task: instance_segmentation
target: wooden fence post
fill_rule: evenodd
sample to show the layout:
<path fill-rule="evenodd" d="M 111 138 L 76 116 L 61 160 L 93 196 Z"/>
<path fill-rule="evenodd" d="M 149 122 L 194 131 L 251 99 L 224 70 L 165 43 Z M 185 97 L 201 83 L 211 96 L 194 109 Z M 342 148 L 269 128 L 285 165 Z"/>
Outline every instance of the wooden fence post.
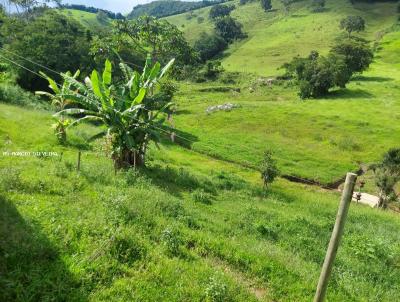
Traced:
<path fill-rule="evenodd" d="M 80 172 L 81 162 L 81 151 L 79 151 L 78 154 L 77 169 L 78 172 Z"/>
<path fill-rule="evenodd" d="M 357 175 L 353 173 L 348 173 L 347 175 L 345 184 L 339 208 L 336 219 L 335 225 L 333 230 L 328 248 L 321 272 L 317 288 L 314 299 L 314 302 L 320 302 L 324 301 L 326 293 L 329 280 L 334 262 L 343 232 L 345 223 L 352 198 L 357 178 Z"/>

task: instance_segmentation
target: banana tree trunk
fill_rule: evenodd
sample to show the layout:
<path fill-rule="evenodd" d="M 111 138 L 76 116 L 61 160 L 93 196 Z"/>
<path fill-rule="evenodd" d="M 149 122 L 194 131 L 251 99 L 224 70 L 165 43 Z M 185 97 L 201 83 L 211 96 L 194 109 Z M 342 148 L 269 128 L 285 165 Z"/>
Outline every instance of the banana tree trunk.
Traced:
<path fill-rule="evenodd" d="M 128 149 L 124 149 L 118 154 L 113 156 L 114 164 L 116 169 L 118 169 L 133 168 L 131 167 L 138 168 L 143 167 L 145 164 L 145 158 L 143 153 L 138 151 L 133 151 Z"/>

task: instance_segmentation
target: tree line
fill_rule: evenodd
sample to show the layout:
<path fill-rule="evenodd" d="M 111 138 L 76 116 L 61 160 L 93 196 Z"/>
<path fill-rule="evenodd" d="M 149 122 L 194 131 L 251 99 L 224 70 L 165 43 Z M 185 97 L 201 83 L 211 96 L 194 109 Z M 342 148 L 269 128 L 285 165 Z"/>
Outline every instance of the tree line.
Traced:
<path fill-rule="evenodd" d="M 96 14 L 100 12 L 104 13 L 107 17 L 114 20 L 121 19 L 125 19 L 125 17 L 120 13 L 115 13 L 108 10 L 96 8 L 94 7 L 89 7 L 84 5 L 74 4 L 63 4 L 59 7 L 67 9 L 71 9 L 78 10 L 91 13 L 95 13 Z"/>

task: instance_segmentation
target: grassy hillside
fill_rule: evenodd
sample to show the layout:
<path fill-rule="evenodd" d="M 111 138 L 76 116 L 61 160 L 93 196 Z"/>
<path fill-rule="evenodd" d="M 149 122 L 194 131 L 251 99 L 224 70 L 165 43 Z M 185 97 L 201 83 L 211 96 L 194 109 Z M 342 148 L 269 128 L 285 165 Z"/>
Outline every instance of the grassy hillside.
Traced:
<path fill-rule="evenodd" d="M 359 3 L 353 6 L 346 0 L 327 0 L 327 9 L 321 13 L 311 13 L 309 6 L 312 1 L 301 1 L 293 5 L 289 14 L 285 14 L 279 1 L 273 1 L 273 6 L 277 11 L 264 12 L 257 1 L 241 6 L 235 1 L 236 8 L 231 15 L 244 25 L 244 30 L 248 35 L 248 39 L 236 43 L 226 52 L 223 64 L 226 70 L 253 73 L 266 76 L 271 76 L 281 73 L 276 69 L 298 55 L 304 56 L 309 54 L 311 50 L 317 50 L 323 53 L 328 51 L 339 32 L 339 20 L 348 15 L 359 15 L 366 19 L 367 31 L 361 35 L 370 40 L 374 40 L 380 32 L 391 26 L 397 20 L 396 3 L 388 2 L 371 4 L 365 3 Z M 209 8 L 194 11 L 196 15 L 203 17 L 205 21 L 199 24 L 196 17 L 187 21 L 188 14 L 184 14 L 167 18 L 171 22 L 175 24 L 186 33 L 188 40 L 194 43 L 202 31 L 212 31 L 212 23 L 208 18 Z"/>
<path fill-rule="evenodd" d="M 149 168 L 139 174 L 132 172 L 119 172 L 115 177 L 110 160 L 105 158 L 97 144 L 83 153 L 81 173 L 75 171 L 77 149 L 73 146 L 62 147 L 56 146 L 50 128 L 51 120 L 48 113 L 22 109 L 0 104 L 1 155 L 0 160 L 0 243 L 1 301 L 36 301 L 57 300 L 84 301 L 311 301 L 335 216 L 339 195 L 279 180 L 267 196 L 261 192 L 257 174 L 241 167 L 214 160 L 171 145 L 165 145 L 161 150 L 153 149 Z M 328 301 L 393 301 L 399 299 L 400 264 L 398 256 L 400 251 L 399 222 L 397 215 L 373 210 L 353 205 L 328 292 Z M 5 150 L 34 150 L 59 152 L 60 157 L 11 157 L 4 154 Z M 94 129 L 83 127 L 73 131 L 89 134 Z"/>
<path fill-rule="evenodd" d="M 96 18 L 96 14 L 79 10 L 71 9 L 61 9 L 60 11 L 64 14 L 70 17 L 72 17 L 78 21 L 84 26 L 90 29 L 100 28 L 109 25 L 111 21 L 109 18 L 107 22 L 101 22 Z"/>
<path fill-rule="evenodd" d="M 300 101 L 295 87 L 279 82 L 271 86 L 263 85 L 264 78 L 256 74 L 242 73 L 234 83 L 227 84 L 222 82 L 181 85 L 181 91 L 178 98 L 180 114 L 176 117 L 176 123 L 179 128 L 196 136 L 197 140 L 191 146 L 196 150 L 221 158 L 256 167 L 259 162 L 265 149 L 273 149 L 283 173 L 327 183 L 333 182 L 343 177 L 348 170 L 357 171 L 360 165 L 376 161 L 387 149 L 398 146 L 400 139 L 398 122 L 400 77 L 398 65 L 400 50 L 398 42 L 400 35 L 395 26 L 390 34 L 384 35 L 393 25 L 396 19 L 393 2 L 373 5 L 365 4 L 356 7 L 365 8 L 360 12 L 367 20 L 367 32 L 362 35 L 378 45 L 375 61 L 367 73 L 354 77 L 347 89 L 334 91 L 325 98 L 317 100 Z M 336 4 L 329 0 L 327 13 L 310 14 L 306 8 L 302 8 L 293 15 L 287 17 L 276 15 L 270 26 L 260 26 L 250 34 L 264 36 L 264 40 L 253 38 L 230 48 L 230 55 L 223 59 L 225 69 L 240 71 L 239 65 L 246 61 L 246 71 L 268 70 L 277 75 L 276 67 L 289 60 L 297 52 L 304 55 L 312 49 L 326 52 L 332 41 L 339 36 L 338 23 L 341 16 L 356 12 L 343 2 Z M 240 104 L 241 108 L 228 113 L 221 112 L 208 115 L 205 110 L 210 106 L 229 102 Z M 235 14 L 244 9 L 255 9 L 254 3 L 237 8 Z M 238 57 L 241 51 L 255 42 L 253 49 L 247 49 L 245 57 Z M 308 35 L 298 40 L 293 37 L 294 26 L 297 34 Z M 229 91 L 229 87 L 242 89 L 240 93 Z M 310 30 L 310 26 L 324 28 L 319 31 Z M 227 88 L 228 92 L 220 92 L 220 87 Z M 332 18 L 330 22 L 325 22 L 324 18 Z M 237 62 L 236 67 L 228 62 Z M 261 53 L 265 55 L 256 59 Z M 251 55 L 257 51 L 259 55 Z"/>

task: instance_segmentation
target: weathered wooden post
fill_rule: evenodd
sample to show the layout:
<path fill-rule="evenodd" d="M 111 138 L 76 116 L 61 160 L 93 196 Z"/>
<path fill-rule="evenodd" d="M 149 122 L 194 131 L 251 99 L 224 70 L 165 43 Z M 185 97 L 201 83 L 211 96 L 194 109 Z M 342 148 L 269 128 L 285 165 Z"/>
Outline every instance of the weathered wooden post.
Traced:
<path fill-rule="evenodd" d="M 329 280 L 334 262 L 343 232 L 345 223 L 352 198 L 357 178 L 357 175 L 353 173 L 348 173 L 346 179 L 344 188 L 336 219 L 335 225 L 333 230 L 328 248 L 321 272 L 317 288 L 314 299 L 314 302 L 320 302 L 324 301 L 326 293 Z"/>
<path fill-rule="evenodd" d="M 80 172 L 81 164 L 81 151 L 79 151 L 78 154 L 77 169 L 78 172 Z"/>

